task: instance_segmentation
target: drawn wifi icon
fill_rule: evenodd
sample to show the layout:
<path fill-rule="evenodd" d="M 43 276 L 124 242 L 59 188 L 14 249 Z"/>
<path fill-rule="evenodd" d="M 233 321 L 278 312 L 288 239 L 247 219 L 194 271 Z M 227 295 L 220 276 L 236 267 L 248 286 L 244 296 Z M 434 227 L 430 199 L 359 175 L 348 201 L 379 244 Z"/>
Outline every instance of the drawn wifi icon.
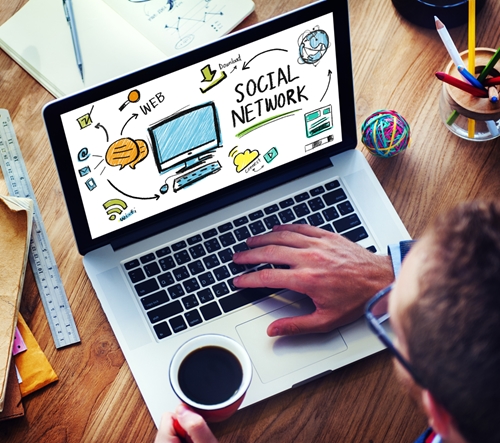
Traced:
<path fill-rule="evenodd" d="M 109 200 L 103 204 L 104 209 L 105 207 L 106 212 L 109 216 L 109 220 L 115 220 L 117 216 L 118 215 L 119 215 L 127 208 L 127 204 L 122 200 L 118 199 L 111 199 Z"/>

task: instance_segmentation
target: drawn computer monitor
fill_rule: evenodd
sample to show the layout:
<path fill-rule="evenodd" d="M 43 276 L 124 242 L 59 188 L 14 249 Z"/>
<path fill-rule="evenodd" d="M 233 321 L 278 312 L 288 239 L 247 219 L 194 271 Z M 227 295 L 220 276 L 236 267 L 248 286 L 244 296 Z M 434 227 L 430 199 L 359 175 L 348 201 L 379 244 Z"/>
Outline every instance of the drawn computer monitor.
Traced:
<path fill-rule="evenodd" d="M 156 123 L 148 128 L 156 163 L 160 173 L 166 172 L 174 168 L 178 168 L 176 172 L 180 173 L 193 169 L 212 157 L 212 153 L 222 144 L 217 111 L 213 102 L 203 104 L 183 110 Z"/>

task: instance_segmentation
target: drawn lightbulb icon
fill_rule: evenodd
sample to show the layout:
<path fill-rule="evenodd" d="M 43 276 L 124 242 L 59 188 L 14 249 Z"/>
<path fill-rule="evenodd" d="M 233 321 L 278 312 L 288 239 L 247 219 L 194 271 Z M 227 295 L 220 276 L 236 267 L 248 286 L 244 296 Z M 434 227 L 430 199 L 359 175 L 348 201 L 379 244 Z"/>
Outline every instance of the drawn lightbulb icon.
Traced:
<path fill-rule="evenodd" d="M 126 101 L 120 106 L 119 111 L 122 111 L 128 104 L 137 102 L 140 98 L 140 94 L 138 90 L 133 90 L 129 92 L 129 93 Z"/>

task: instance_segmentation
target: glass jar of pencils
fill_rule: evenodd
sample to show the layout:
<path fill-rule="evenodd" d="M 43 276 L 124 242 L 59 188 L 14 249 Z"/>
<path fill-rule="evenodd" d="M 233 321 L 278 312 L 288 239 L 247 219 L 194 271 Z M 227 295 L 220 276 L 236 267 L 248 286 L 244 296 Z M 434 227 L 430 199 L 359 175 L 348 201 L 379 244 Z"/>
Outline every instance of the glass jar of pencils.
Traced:
<path fill-rule="evenodd" d="M 475 69 L 474 76 L 480 80 L 483 88 L 475 87 L 471 88 L 470 82 L 466 81 L 453 62 L 448 63 L 445 73 L 435 73 L 443 81 L 443 85 L 439 105 L 441 119 L 450 131 L 463 139 L 475 141 L 487 141 L 500 136 L 500 106 L 499 91 L 500 85 L 495 84 L 500 76 L 500 61 L 496 61 L 497 57 L 495 49 L 485 48 L 477 48 L 475 52 Z M 468 51 L 464 51 L 460 55 L 464 63 L 464 67 L 468 68 Z M 488 64 L 487 76 L 483 74 L 483 80 L 480 75 Z"/>

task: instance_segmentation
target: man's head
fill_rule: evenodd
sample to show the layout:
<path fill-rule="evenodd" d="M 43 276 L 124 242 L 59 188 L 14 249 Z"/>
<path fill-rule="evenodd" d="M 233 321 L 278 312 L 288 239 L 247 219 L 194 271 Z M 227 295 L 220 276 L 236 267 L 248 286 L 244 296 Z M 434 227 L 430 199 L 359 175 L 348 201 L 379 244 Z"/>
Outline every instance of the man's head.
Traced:
<path fill-rule="evenodd" d="M 437 219 L 411 251 L 403 264 L 400 276 L 390 296 L 389 310 L 393 327 L 397 337 L 395 345 L 408 360 L 424 386 L 424 391 L 420 391 L 427 414 L 438 413 L 440 408 L 451 416 L 452 427 L 469 443 L 500 442 L 500 298 L 500 203 L 471 202 L 463 204 Z M 399 366 L 403 379 L 408 380 L 408 374 Z M 431 406 L 425 399 L 432 399 Z M 439 408 L 430 411 L 434 405 Z"/>

